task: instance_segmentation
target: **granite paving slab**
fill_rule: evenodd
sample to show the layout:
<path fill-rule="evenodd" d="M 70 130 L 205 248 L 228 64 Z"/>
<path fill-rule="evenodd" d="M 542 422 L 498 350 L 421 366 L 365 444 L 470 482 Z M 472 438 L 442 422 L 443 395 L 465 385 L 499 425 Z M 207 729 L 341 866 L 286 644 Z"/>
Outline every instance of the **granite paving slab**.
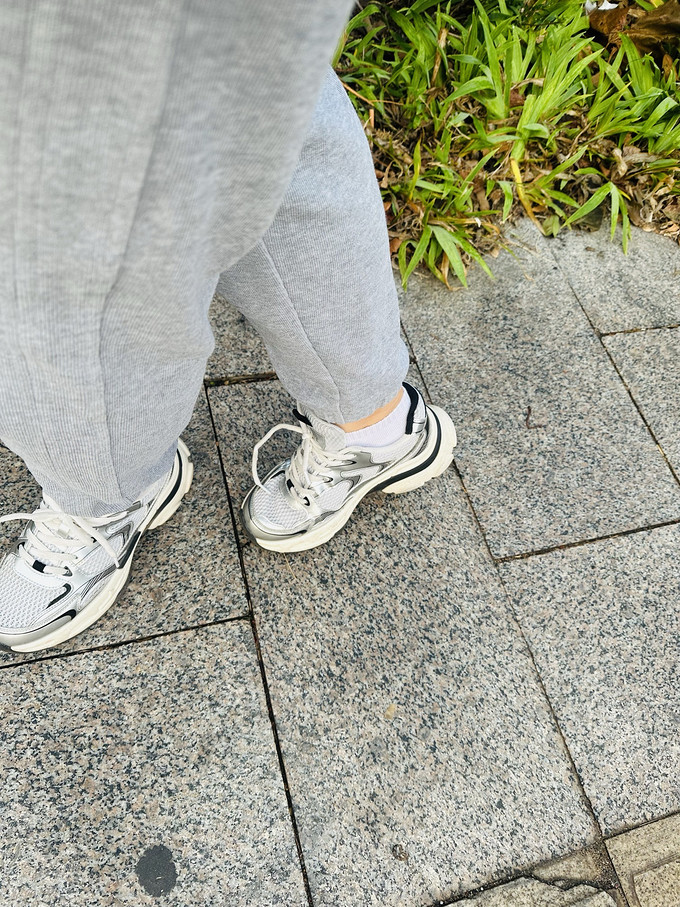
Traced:
<path fill-rule="evenodd" d="M 549 242 L 524 222 L 516 234 L 514 257 L 506 253 L 491 263 L 497 278 L 493 282 L 478 269 L 470 274 L 470 290 L 451 293 L 432 277 L 419 275 L 410 285 L 403 307 L 403 321 L 433 401 L 450 411 L 460 430 L 456 460 L 493 554 L 502 557 L 653 524 L 680 517 L 680 490 L 629 396 L 548 250 Z"/>
<path fill-rule="evenodd" d="M 167 523 L 144 536 L 136 552 L 129 582 L 109 612 L 82 634 L 50 651 L 54 654 L 62 654 L 190 627 L 247 614 L 248 608 L 228 501 L 205 395 L 201 393 L 191 423 L 183 436 L 191 452 L 194 465 L 194 481 L 179 509 Z M 2 494 L 3 513 L 35 509 L 40 499 L 40 491 L 19 459 L 5 451 L 0 451 L 3 480 Z M 14 542 L 22 530 L 22 523 L 0 524 L 4 547 Z M 22 655 L 0 651 L 0 665 L 13 661 L 26 661 L 42 657 L 42 653 Z"/>
<path fill-rule="evenodd" d="M 650 868 L 634 877 L 633 881 L 635 893 L 641 907 L 678 907 L 680 903 L 680 859 L 676 859 L 661 866 Z"/>
<path fill-rule="evenodd" d="M 680 246 L 669 238 L 637 228 L 633 230 L 627 254 L 623 252 L 620 233 L 610 242 L 610 230 L 604 228 L 594 233 L 579 231 L 564 231 L 549 244 L 561 270 L 600 333 L 676 324 L 680 323 L 680 294 L 669 289 L 677 284 L 680 277 Z"/>
<path fill-rule="evenodd" d="M 680 903 L 680 816 L 674 815 L 610 839 L 607 846 L 627 897 L 630 907 L 678 907 Z"/>
<path fill-rule="evenodd" d="M 306 907 L 307 903 L 249 624 L 243 620 L 220 626 L 170 635 L 165 638 L 4 669 L 1 691 L 0 763 L 4 781 L 0 812 L 2 899 L 5 904 L 39 907 L 116 907 L 159 904 L 181 907 L 232 904 L 241 907 Z"/>
<path fill-rule="evenodd" d="M 327 544 L 310 552 L 285 556 L 246 545 L 244 556 L 288 779 L 315 907 L 406 907 L 436 904 L 506 874 L 508 870 L 569 852 L 593 842 L 594 827 L 580 793 L 524 645 L 454 472 L 450 471 L 423 488 L 402 496 L 375 495 L 360 504 L 346 528 Z M 250 485 L 251 446 L 275 423 L 289 420 L 290 402 L 275 382 L 212 388 L 209 394 L 233 499 L 240 500 Z M 263 452 L 261 473 L 292 449 L 282 433 Z"/>
<path fill-rule="evenodd" d="M 680 469 L 680 329 L 661 329 L 627 334 L 620 334 L 604 338 L 607 347 L 621 373 L 623 378 L 669 460 L 676 470 Z"/>
<path fill-rule="evenodd" d="M 611 895 L 590 886 L 579 885 L 567 890 L 533 879 L 523 878 L 460 902 L 473 907 L 617 907 L 616 902 Z"/>
<path fill-rule="evenodd" d="M 16 512 L 32 511 L 37 508 L 40 502 L 40 489 L 22 461 L 4 446 L 0 446 L 0 515 Z M 0 551 L 14 541 L 21 530 L 21 523 L 0 523 Z"/>
<path fill-rule="evenodd" d="M 610 834 L 680 809 L 677 768 L 680 763 L 679 709 L 677 695 L 680 679 L 677 642 L 680 632 L 680 578 L 677 567 L 680 547 L 680 526 L 670 526 L 503 564 L 502 574 L 588 797 L 605 833 Z"/>

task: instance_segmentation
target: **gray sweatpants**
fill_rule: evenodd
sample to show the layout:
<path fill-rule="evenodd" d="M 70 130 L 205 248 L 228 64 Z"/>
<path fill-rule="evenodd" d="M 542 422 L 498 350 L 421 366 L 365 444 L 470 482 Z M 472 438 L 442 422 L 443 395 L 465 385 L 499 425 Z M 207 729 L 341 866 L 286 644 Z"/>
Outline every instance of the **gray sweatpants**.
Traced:
<path fill-rule="evenodd" d="M 8 0 L 0 16 L 0 439 L 23 459 L 43 489 L 67 511 L 91 516 L 124 508 L 170 469 L 178 436 L 189 421 L 214 341 L 206 313 L 220 274 L 231 301 L 262 334 L 279 377 L 292 396 L 322 418 L 340 423 L 362 418 L 394 397 L 407 370 L 408 356 L 399 336 L 398 313 L 382 206 L 365 137 L 349 101 L 327 65 L 351 5 L 342 0 Z"/>

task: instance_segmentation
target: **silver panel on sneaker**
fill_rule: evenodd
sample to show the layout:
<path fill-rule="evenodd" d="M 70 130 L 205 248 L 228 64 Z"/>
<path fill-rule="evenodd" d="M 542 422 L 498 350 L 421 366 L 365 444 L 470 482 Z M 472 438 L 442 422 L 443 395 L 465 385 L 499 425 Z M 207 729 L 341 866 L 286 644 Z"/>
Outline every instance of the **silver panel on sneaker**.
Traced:
<path fill-rule="evenodd" d="M 0 614 L 0 644 L 8 645 L 7 636 L 13 637 L 19 633 L 29 633 L 49 623 L 60 615 L 80 612 L 91 597 L 87 594 L 117 569 L 110 556 L 99 545 L 73 550 L 72 559 L 63 574 L 45 573 L 35 567 L 31 569 L 19 555 L 18 550 L 26 538 L 25 533 L 14 547 L 0 562 L 0 599 L 2 603 Z M 136 535 L 131 536 L 132 524 L 128 521 L 122 529 L 117 528 L 118 520 L 110 537 L 105 533 L 121 561 L 136 541 Z M 23 579 L 21 587 L 33 606 L 11 610 L 15 604 L 19 585 Z M 51 595 L 49 601 L 45 602 L 43 593 Z M 120 519 L 129 519 L 126 512 Z"/>
<path fill-rule="evenodd" d="M 29 519 L 27 526 L 15 545 L 0 561 L 0 645 L 16 651 L 35 651 L 53 646 L 79 633 L 100 617 L 111 605 L 123 587 L 129 573 L 132 556 L 145 530 L 162 524 L 172 515 L 191 485 L 194 467 L 188 450 L 180 439 L 173 466 L 167 476 L 149 490 L 144 498 L 123 511 L 98 518 L 84 518 L 65 513 L 46 496 L 34 514 L 10 514 L 0 520 Z"/>

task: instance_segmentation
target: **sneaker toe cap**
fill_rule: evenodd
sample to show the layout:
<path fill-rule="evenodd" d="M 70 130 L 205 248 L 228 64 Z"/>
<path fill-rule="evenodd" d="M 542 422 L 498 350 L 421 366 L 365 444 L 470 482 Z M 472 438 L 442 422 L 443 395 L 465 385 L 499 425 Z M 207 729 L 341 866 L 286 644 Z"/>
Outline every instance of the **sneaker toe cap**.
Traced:
<path fill-rule="evenodd" d="M 250 535 L 258 536 L 263 533 L 274 536 L 287 535 L 304 530 L 311 520 L 302 511 L 292 503 L 285 485 L 285 476 L 281 475 L 265 483 L 264 488 L 257 486 L 252 489 L 243 504 L 242 513 L 244 524 Z"/>

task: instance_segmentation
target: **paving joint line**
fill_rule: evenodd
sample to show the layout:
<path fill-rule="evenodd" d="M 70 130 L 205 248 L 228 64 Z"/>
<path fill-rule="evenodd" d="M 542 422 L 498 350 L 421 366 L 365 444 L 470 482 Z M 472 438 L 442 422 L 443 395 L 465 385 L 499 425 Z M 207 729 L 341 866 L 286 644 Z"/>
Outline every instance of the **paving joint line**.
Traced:
<path fill-rule="evenodd" d="M 234 508 L 209 396 L 206 392 L 208 403 L 208 411 L 211 423 L 232 521 L 232 527 L 236 543 L 241 572 L 249 613 L 248 619 L 251 627 L 270 725 L 285 795 L 306 897 L 309 907 L 314 907 L 313 899 L 301 841 L 281 745 L 261 648 L 241 541 L 239 536 Z"/>
<path fill-rule="evenodd" d="M 509 612 L 528 653 L 538 684 L 560 740 L 569 765 L 573 773 L 581 800 L 585 810 L 589 817 L 595 837 L 595 843 L 603 844 L 604 840 L 602 830 L 597 819 L 592 803 L 586 792 L 584 783 L 571 752 L 554 707 L 545 685 L 529 640 L 525 632 L 505 583 L 499 563 L 493 557 L 489 545 L 457 464 L 453 462 L 454 470 L 459 480 L 479 532 L 494 568 L 505 598 Z"/>
<path fill-rule="evenodd" d="M 400 315 L 400 327 L 401 331 L 404 336 L 409 356 L 409 365 L 417 365 L 417 361 L 413 347 L 402 320 Z M 418 373 L 422 375 L 418 367 Z"/>
<path fill-rule="evenodd" d="M 651 427 L 619 369 L 612 355 L 603 340 L 606 335 L 598 330 L 572 284 L 567 273 L 563 270 L 557 257 L 551 249 L 550 254 L 567 282 L 592 331 L 598 339 L 609 360 L 645 426 L 654 443 L 661 454 L 676 483 L 680 486 L 680 479 Z"/>
<path fill-rule="evenodd" d="M 669 459 L 665 451 L 657 438 L 634 395 L 624 378 L 618 366 L 603 340 L 601 334 L 599 338 L 602 347 L 605 351 L 611 363 L 628 394 L 632 402 L 639 414 L 650 435 L 677 484 L 680 485 L 680 479 Z"/>
<path fill-rule="evenodd" d="M 66 659 L 95 652 L 104 652 L 155 640 L 167 638 L 172 636 L 239 621 L 246 621 L 250 619 L 250 614 L 242 614 L 207 622 L 146 635 L 92 646 L 67 652 L 57 651 L 24 660 L 13 661 L 6 664 L 0 664 L 0 671 L 18 668 L 28 665 L 61 659 Z M 30 656 L 34 653 L 13 653 Z"/>
<path fill-rule="evenodd" d="M 409 365 L 414 366 L 420 378 L 422 384 L 424 396 L 427 402 L 432 403 L 428 387 L 416 356 L 414 348 L 404 324 L 400 318 L 400 324 L 401 330 L 405 338 L 407 347 L 409 352 Z"/>
<path fill-rule="evenodd" d="M 496 564 L 501 564 L 556 552 L 581 547 L 599 542 L 617 538 L 621 538 L 640 533 L 680 524 L 680 517 L 665 521 L 636 527 L 598 536 L 591 537 L 561 544 L 514 554 L 499 556 L 491 555 Z"/>
<path fill-rule="evenodd" d="M 551 700 L 548 694 L 536 661 L 533 650 L 525 633 L 503 579 L 499 565 L 492 553 L 489 544 L 458 465 L 454 460 L 452 464 L 479 533 L 495 571 L 507 604 L 509 613 L 529 655 L 534 672 L 549 713 L 552 719 L 575 779 L 584 808 L 590 819 L 596 842 L 603 845 L 603 835 L 591 802 L 588 796 L 563 732 Z M 415 363 L 427 397 L 431 399 L 428 386 L 414 351 Z"/>
<path fill-rule="evenodd" d="M 657 823 L 673 817 L 680 817 L 680 807 L 650 819 L 637 823 L 633 823 L 613 832 L 604 835 L 605 842 L 613 840 L 631 832 L 652 826 Z"/>
<path fill-rule="evenodd" d="M 606 886 L 594 881 L 586 879 L 570 880 L 560 880 L 568 883 L 565 887 L 557 886 L 540 878 L 534 871 L 554 861 L 549 860 L 538 864 L 533 863 L 522 869 L 508 875 L 455 896 L 451 899 L 444 901 L 436 901 L 429 907 L 453 907 L 479 896 L 498 889 L 522 879 L 528 879 L 543 883 L 554 888 L 559 891 L 570 891 L 582 885 L 588 885 L 597 891 L 607 893 L 612 890 L 616 890 L 627 903 L 621 884 L 610 861 L 609 862 L 613 874 L 612 885 Z M 587 850 L 587 848 L 582 848 L 564 856 L 572 856 Z M 556 856 L 555 861 L 562 858 Z"/>
<path fill-rule="evenodd" d="M 680 328 L 680 322 L 666 325 L 654 325 L 646 327 L 624 329 L 617 331 L 599 331 L 597 328 L 596 331 L 601 338 L 628 334 L 643 333 L 654 331 L 669 330 Z"/>
<path fill-rule="evenodd" d="M 237 384 L 254 383 L 276 380 L 278 375 L 273 371 L 268 371 L 259 373 L 209 378 L 204 378 L 204 386 L 207 388 L 229 386 Z"/>
<path fill-rule="evenodd" d="M 496 564 L 496 571 L 510 610 L 528 652 L 541 691 L 543 695 L 575 780 L 578 791 L 585 811 L 589 817 L 595 837 L 595 843 L 604 844 L 604 836 L 590 798 L 586 792 L 585 785 L 569 747 L 565 733 L 562 728 L 550 697 L 547 690 L 532 648 L 523 628 L 499 567 Z"/>

